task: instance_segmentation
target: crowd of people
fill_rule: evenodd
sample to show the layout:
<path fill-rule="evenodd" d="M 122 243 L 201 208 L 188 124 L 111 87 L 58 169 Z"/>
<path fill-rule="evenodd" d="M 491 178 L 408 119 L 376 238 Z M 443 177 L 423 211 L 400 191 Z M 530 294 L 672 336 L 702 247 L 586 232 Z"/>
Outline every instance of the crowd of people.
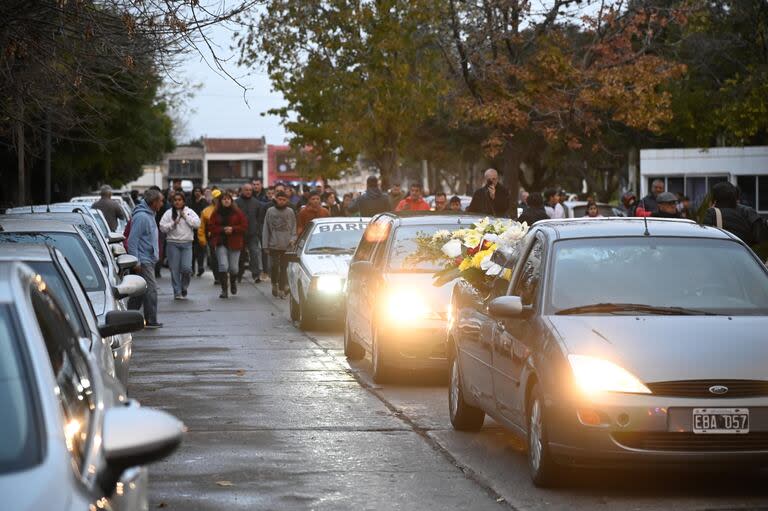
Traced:
<path fill-rule="evenodd" d="M 386 211 L 429 211 L 462 212 L 461 198 L 436 192 L 432 205 L 426 201 L 421 183 L 412 183 L 406 193 L 395 183 L 386 194 L 380 187 L 378 178 L 372 176 L 367 179 L 365 192 L 355 195 L 347 192 L 340 201 L 331 186 L 302 187 L 301 192 L 282 182 L 266 188 L 260 180 L 245 184 L 236 191 L 195 187 L 190 195 L 183 192 L 180 180 L 175 180 L 165 195 L 157 186 L 148 189 L 141 200 L 137 193 L 134 199 L 137 205 L 125 232 L 127 252 L 140 260 L 134 271 L 147 281 L 148 290 L 140 302 L 131 303 L 134 308 L 144 307 L 148 327 L 157 327 L 157 283 L 164 260 L 170 269 L 174 299 L 185 300 L 192 274 L 203 275 L 207 265 L 213 273 L 215 284 L 221 287 L 220 298 L 236 295 L 247 266 L 256 285 L 269 276 L 274 297 L 285 298 L 287 290 L 287 253 L 309 223 L 316 218 L 339 216 L 357 216 L 370 217 Z M 568 197 L 562 190 L 551 188 L 543 192 L 521 193 L 519 202 L 512 201 L 509 191 L 501 184 L 496 170 L 488 169 L 484 174 L 485 184 L 474 193 L 466 212 L 508 218 L 514 205 L 524 210 L 518 220 L 532 225 L 541 220 L 569 217 L 566 204 Z M 731 232 L 751 247 L 768 240 L 768 230 L 764 221 L 754 209 L 741 203 L 738 188 L 727 182 L 715 184 L 711 190 L 711 206 L 704 215 L 702 224 L 719 227 Z M 678 218 L 693 218 L 689 198 L 665 190 L 664 181 L 656 180 L 652 184 L 650 193 L 638 201 L 633 193 L 623 194 L 619 208 L 627 217 Z M 103 210 L 111 229 L 122 213 L 105 192 L 93 206 Z M 594 218 L 601 216 L 599 205 L 590 196 L 583 216 Z"/>

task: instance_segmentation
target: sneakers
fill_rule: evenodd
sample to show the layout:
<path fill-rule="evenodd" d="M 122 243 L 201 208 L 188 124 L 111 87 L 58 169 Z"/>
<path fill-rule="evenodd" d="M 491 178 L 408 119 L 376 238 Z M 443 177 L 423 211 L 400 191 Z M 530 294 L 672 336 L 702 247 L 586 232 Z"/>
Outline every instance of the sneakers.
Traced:
<path fill-rule="evenodd" d="M 184 298 L 188 297 L 187 296 L 188 292 L 186 289 L 183 289 L 181 293 L 181 297 Z"/>
<path fill-rule="evenodd" d="M 253 278 L 253 280 L 254 284 L 258 284 L 261 283 L 261 278 L 258 276 L 257 276 Z"/>
<path fill-rule="evenodd" d="M 181 300 L 183 299 L 181 295 L 174 295 L 174 300 Z"/>
<path fill-rule="evenodd" d="M 152 323 L 148 322 L 145 325 L 145 329 L 158 329 L 163 327 L 163 324 L 161 323 L 156 322 Z"/>
<path fill-rule="evenodd" d="M 198 271 L 196 275 L 198 276 L 196 277 L 201 277 L 204 273 L 205 270 L 202 270 L 202 269 Z"/>

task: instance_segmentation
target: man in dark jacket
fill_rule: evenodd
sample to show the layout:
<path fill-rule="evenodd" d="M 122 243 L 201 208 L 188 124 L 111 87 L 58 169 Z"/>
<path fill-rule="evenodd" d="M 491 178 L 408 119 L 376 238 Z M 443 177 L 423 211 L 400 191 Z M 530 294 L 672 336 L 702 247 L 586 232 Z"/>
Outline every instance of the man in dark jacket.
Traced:
<path fill-rule="evenodd" d="M 521 223 L 526 222 L 530 226 L 541 220 L 547 220 L 549 217 L 544 207 L 544 202 L 541 193 L 536 192 L 528 194 L 527 203 L 527 207 L 518 220 Z"/>
<path fill-rule="evenodd" d="M 247 257 L 252 277 L 255 283 L 261 283 L 261 240 L 260 240 L 263 217 L 263 204 L 253 196 L 254 191 L 252 184 L 248 183 L 242 186 L 241 195 L 234 201 L 240 209 L 245 215 L 248 222 L 248 229 L 245 235 L 245 250 L 241 250 L 239 264 L 238 281 L 241 281 L 245 270 L 245 262 Z"/>
<path fill-rule="evenodd" d="M 677 208 L 677 199 L 676 195 L 670 192 L 664 192 L 659 194 L 655 198 L 657 205 L 657 210 L 649 216 L 656 218 L 681 218 Z"/>
<path fill-rule="evenodd" d="M 112 199 L 112 188 L 108 185 L 103 185 L 100 190 L 100 199 L 92 204 L 92 208 L 100 210 L 103 214 L 109 227 L 110 231 L 116 231 L 118 226 L 118 219 L 122 219 L 125 220 L 125 215 L 119 203 Z"/>
<path fill-rule="evenodd" d="M 713 206 L 706 211 L 702 224 L 721 228 L 733 234 L 751 247 L 764 241 L 764 221 L 754 209 L 738 204 L 738 190 L 731 184 L 727 182 L 722 182 L 712 186 L 711 193 Z M 718 221 L 718 211 L 720 217 Z"/>
<path fill-rule="evenodd" d="M 389 197 L 380 190 L 377 176 L 369 176 L 366 183 L 367 190 L 350 205 L 349 210 L 352 213 L 359 212 L 362 217 L 370 217 L 383 212 L 390 211 L 390 204 Z"/>
<path fill-rule="evenodd" d="M 498 181 L 498 172 L 494 169 L 489 169 L 484 172 L 485 185 L 474 192 L 471 202 L 467 209 L 467 212 L 478 213 L 498 217 L 506 217 L 509 211 L 510 205 L 510 193 Z"/>
<path fill-rule="evenodd" d="M 658 179 L 652 182 L 651 188 L 651 192 L 646 196 L 637 204 L 636 211 L 636 216 L 649 216 L 659 210 L 658 203 L 658 196 L 664 192 L 665 188 L 664 180 Z"/>

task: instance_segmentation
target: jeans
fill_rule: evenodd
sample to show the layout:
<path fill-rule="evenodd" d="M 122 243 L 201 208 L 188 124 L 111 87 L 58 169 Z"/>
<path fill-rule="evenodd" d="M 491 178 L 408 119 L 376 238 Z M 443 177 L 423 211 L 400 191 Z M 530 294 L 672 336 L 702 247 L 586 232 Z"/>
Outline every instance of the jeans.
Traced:
<path fill-rule="evenodd" d="M 166 252 L 168 264 L 171 272 L 171 277 L 174 296 L 180 296 L 186 291 L 189 285 L 192 271 L 192 265 L 193 251 L 192 242 L 184 242 L 180 243 L 168 241 L 166 247 Z"/>
<path fill-rule="evenodd" d="M 208 255 L 208 260 L 211 271 L 212 271 L 215 277 L 218 272 L 218 262 L 216 253 L 216 249 L 210 244 L 207 245 Z"/>
<path fill-rule="evenodd" d="M 151 263 L 141 263 L 141 268 L 138 273 L 146 282 L 147 286 L 145 294 L 142 296 L 129 298 L 128 304 L 128 308 L 134 310 L 139 310 L 143 305 L 144 311 L 144 317 L 146 322 L 150 324 L 157 323 L 157 283 L 155 279 L 155 264 Z"/>
<path fill-rule="evenodd" d="M 232 250 L 223 245 L 219 245 L 216 249 L 216 252 L 218 264 L 218 271 L 221 273 L 229 273 L 232 275 L 237 275 L 239 263 L 240 251 L 238 250 Z"/>
<path fill-rule="evenodd" d="M 245 264 L 246 258 L 248 258 L 249 266 L 253 279 L 260 277 L 261 271 L 261 240 L 255 235 L 246 242 L 246 250 L 243 250 L 240 255 L 239 266 L 239 276 L 242 276 L 245 270 Z"/>
<path fill-rule="evenodd" d="M 271 281 L 273 287 L 277 286 L 281 291 L 287 288 L 287 268 L 288 262 L 285 255 L 287 251 L 281 250 L 276 250 L 272 249 L 269 251 L 271 260 Z"/>

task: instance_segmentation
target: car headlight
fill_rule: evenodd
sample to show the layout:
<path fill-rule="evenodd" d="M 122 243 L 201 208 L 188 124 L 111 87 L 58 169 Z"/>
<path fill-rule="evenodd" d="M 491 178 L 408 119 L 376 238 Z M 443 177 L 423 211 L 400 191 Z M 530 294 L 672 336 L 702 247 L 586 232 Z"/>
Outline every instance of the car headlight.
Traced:
<path fill-rule="evenodd" d="M 386 295 L 384 305 L 386 314 L 389 319 L 400 322 L 417 320 L 427 318 L 432 315 L 432 310 L 424 296 L 417 289 L 400 289 L 391 291 Z"/>
<path fill-rule="evenodd" d="M 652 393 L 640 380 L 625 369 L 613 363 L 606 360 L 590 356 L 571 354 L 568 358 L 574 374 L 577 385 L 587 394 L 593 394 L 601 392 L 615 392 L 645 394 Z"/>
<path fill-rule="evenodd" d="M 337 294 L 341 292 L 343 288 L 343 283 L 342 278 L 336 275 L 321 275 L 316 278 L 316 284 L 315 284 L 317 291 L 327 294 Z"/>

